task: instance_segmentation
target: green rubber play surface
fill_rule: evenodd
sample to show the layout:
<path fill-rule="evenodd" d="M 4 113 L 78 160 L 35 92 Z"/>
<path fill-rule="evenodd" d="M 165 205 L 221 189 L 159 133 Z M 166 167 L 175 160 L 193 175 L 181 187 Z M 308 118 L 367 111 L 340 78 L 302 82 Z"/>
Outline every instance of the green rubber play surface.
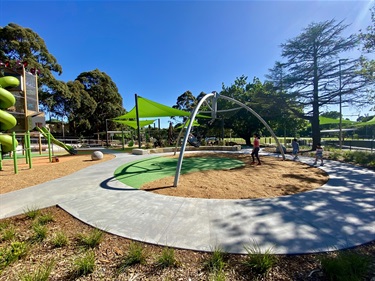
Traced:
<path fill-rule="evenodd" d="M 129 186 L 136 188 L 141 188 L 146 183 L 166 177 L 171 176 L 175 176 L 177 166 L 178 158 L 156 157 L 149 158 L 124 164 L 116 169 L 114 176 L 121 182 Z M 242 161 L 229 158 L 207 157 L 191 157 L 183 159 L 181 174 L 184 174 L 208 170 L 219 170 L 237 168 L 245 165 Z"/>

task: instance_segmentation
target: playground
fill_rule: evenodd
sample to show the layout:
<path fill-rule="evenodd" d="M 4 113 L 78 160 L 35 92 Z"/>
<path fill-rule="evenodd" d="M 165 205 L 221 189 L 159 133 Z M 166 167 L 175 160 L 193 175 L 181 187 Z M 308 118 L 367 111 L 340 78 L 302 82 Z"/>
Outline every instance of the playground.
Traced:
<path fill-rule="evenodd" d="M 55 139 L 44 125 L 33 126 L 39 121 L 30 119 L 32 126 L 25 126 L 25 148 L 27 160 L 16 158 L 16 133 L 2 135 L 3 152 L 13 152 L 13 163 L 9 159 L 4 161 L 0 179 L 2 183 L 0 216 L 4 218 L 22 214 L 28 208 L 42 209 L 47 207 L 58 206 L 85 223 L 112 234 L 153 245 L 162 245 L 178 249 L 211 252 L 217 247 L 228 253 L 245 254 L 251 238 L 258 243 L 261 251 L 273 248 L 276 254 L 309 254 L 359 246 L 373 241 L 373 173 L 361 168 L 329 161 L 320 169 L 313 167 L 311 157 L 301 157 L 301 161 L 292 161 L 287 159 L 279 142 L 271 128 L 254 110 L 239 102 L 228 97 L 221 97 L 244 108 L 259 119 L 276 141 L 280 154 L 261 153 L 262 166 L 250 164 L 250 149 L 235 153 L 186 153 L 183 167 L 182 163 L 187 143 L 196 147 L 188 138 L 200 106 L 208 98 L 213 98 L 211 117 L 216 119 L 216 101 L 219 96 L 214 92 L 202 98 L 183 126 L 187 126 L 178 157 L 163 153 L 154 156 L 141 154 L 136 155 L 108 150 L 103 159 L 94 161 L 89 153 L 77 156 L 74 149 Z M 71 154 L 52 156 L 50 148 L 48 156 L 33 159 L 34 166 L 31 170 L 30 141 L 28 131 L 35 127 L 48 142 L 48 148 L 52 142 Z M 53 220 L 66 222 L 65 213 L 61 213 Z M 8 122 L 5 129 L 14 128 L 17 122 Z M 350 214 L 350 220 L 345 219 L 342 214 Z M 6 115 L 3 120 L 15 120 Z M 136 107 L 137 122 L 139 123 L 139 113 Z M 111 250 L 118 251 L 110 242 Z M 138 140 L 140 140 L 139 125 L 138 123 Z M 13 164 L 15 173 L 10 172 Z M 18 175 L 16 167 L 22 170 Z M 347 198 L 354 199 L 349 204 Z M 196 255 L 190 252 L 190 257 Z"/>
<path fill-rule="evenodd" d="M 373 208 L 364 204 L 373 202 L 373 190 L 369 187 L 373 179 L 373 173 L 353 166 L 327 161 L 323 168 L 333 177 L 321 188 L 289 196 L 252 200 L 228 200 L 180 198 L 175 196 L 162 196 L 150 192 L 136 191 L 114 179 L 114 170 L 126 164 L 133 165 L 143 160 L 149 160 L 153 155 L 136 156 L 126 153 L 117 153 L 115 159 L 91 161 L 89 155 L 75 155 L 58 162 L 35 166 L 39 175 L 52 172 L 46 168 L 52 166 L 54 171 L 64 170 L 63 166 L 66 162 L 78 169 L 75 173 L 29 188 L 1 195 L 2 209 L 3 214 L 20 214 L 27 207 L 31 208 L 37 204 L 41 208 L 57 205 L 61 208 L 48 208 L 43 212 L 51 212 L 54 218 L 53 227 L 57 229 L 63 229 L 72 240 L 78 232 L 89 232 L 89 225 L 106 230 L 105 238 L 97 252 L 99 263 L 94 275 L 98 277 L 103 270 L 110 274 L 111 269 L 104 268 L 117 261 L 121 253 L 125 253 L 131 241 L 144 241 L 148 250 L 159 254 L 162 249 L 155 245 L 166 245 L 176 248 L 176 257 L 186 266 L 161 271 L 151 271 L 152 255 L 148 259 L 147 264 L 125 273 L 122 280 L 130 280 L 132 271 L 148 280 L 159 280 L 160 276 L 190 276 L 194 279 L 199 276 L 205 259 L 210 256 L 203 251 L 209 251 L 219 244 L 230 253 L 243 253 L 243 243 L 251 243 L 251 238 L 259 242 L 263 250 L 273 246 L 275 253 L 307 253 L 303 255 L 279 256 L 279 262 L 271 280 L 296 280 L 295 276 L 306 277 L 319 266 L 316 257 L 316 252 L 361 245 L 372 240 Z M 269 173 L 262 173 L 261 169 L 267 166 L 269 156 L 261 155 L 264 166 L 251 166 L 248 161 L 244 166 L 254 170 L 260 186 L 264 178 L 271 177 Z M 230 255 L 232 269 L 243 263 L 244 255 Z M 52 256 L 46 247 L 40 247 L 37 255 L 45 260 Z M 62 275 L 69 266 L 68 260 L 63 259 L 57 269 Z M 283 161 L 276 156 L 275 163 L 268 162 L 276 170 L 276 164 L 299 164 L 292 161 Z M 234 270 L 230 273 L 233 280 L 240 280 L 242 271 Z M 17 228 L 24 229 L 28 225 L 20 215 L 15 222 L 20 222 Z M 373 254 L 374 248 L 373 243 L 358 247 Z M 68 248 L 64 247 L 60 250 L 63 254 L 71 251 L 75 243 L 71 243 Z M 174 189 L 178 190 L 183 186 L 185 175 L 182 170 L 180 185 Z M 308 168 L 311 158 L 300 157 Z M 24 267 L 32 266 L 28 261 L 22 260 Z M 80 220 L 75 220 L 62 210 L 65 210 Z M 24 177 L 26 173 L 19 173 L 13 177 Z M 196 184 L 202 182 L 202 177 L 196 177 Z M 350 214 L 350 221 L 343 218 L 346 213 Z M 217 177 L 212 182 L 219 183 L 222 179 Z M 212 171 L 203 171 L 207 177 Z M 345 186 L 349 181 L 351 186 L 350 190 Z M 167 155 L 154 155 L 159 158 Z M 242 154 L 245 159 L 250 155 Z M 238 168 L 228 171 L 237 172 Z M 85 165 L 92 165 L 80 170 Z M 354 199 L 349 202 L 345 198 Z M 195 189 L 191 181 L 190 186 Z M 130 241 L 123 237 L 130 237 Z"/>
<path fill-rule="evenodd" d="M 250 154 L 218 154 L 186 154 L 187 159 L 193 159 L 192 166 L 197 167 L 204 156 L 214 159 L 207 165 L 212 165 L 216 162 L 221 162 L 224 157 L 243 163 L 240 167 L 231 168 L 230 163 L 221 170 L 208 169 L 210 170 L 198 169 L 182 176 L 178 188 L 172 187 L 173 177 L 166 171 L 159 180 L 152 177 L 152 171 L 144 170 L 138 173 L 138 177 L 147 179 L 144 185 L 138 187 L 139 178 L 132 177 L 132 186 L 156 193 L 173 196 L 201 198 L 229 199 L 262 198 L 281 196 L 304 192 L 320 187 L 328 180 L 328 175 L 322 170 L 296 161 L 283 161 L 279 158 L 269 157 L 263 157 L 263 163 L 262 167 L 250 165 Z M 12 167 L 14 162 L 10 160 L 4 161 L 4 169 L 0 174 L 2 185 L 0 193 L 13 191 L 56 179 L 73 173 L 89 166 L 113 159 L 114 155 L 106 153 L 101 161 L 91 161 L 91 154 L 86 154 L 70 155 L 66 154 L 57 156 L 59 161 L 50 163 L 48 156 L 34 157 L 32 170 L 25 164 L 25 159 L 18 159 L 20 173 L 14 174 Z M 148 164 L 159 169 L 155 159 Z M 127 173 L 120 172 L 118 180 L 122 181 L 121 177 Z M 159 157 L 165 163 L 168 158 Z M 122 168 L 113 166 L 114 171 Z M 143 161 L 142 166 L 146 167 L 147 163 Z M 187 160 L 185 166 L 189 167 Z M 176 164 L 172 168 L 172 173 Z"/>

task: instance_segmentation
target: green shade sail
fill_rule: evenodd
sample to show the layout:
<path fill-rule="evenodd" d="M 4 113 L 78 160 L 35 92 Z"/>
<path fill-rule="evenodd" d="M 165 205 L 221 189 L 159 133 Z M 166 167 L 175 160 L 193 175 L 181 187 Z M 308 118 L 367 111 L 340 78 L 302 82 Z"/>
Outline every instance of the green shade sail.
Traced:
<path fill-rule="evenodd" d="M 195 120 L 194 119 L 192 126 L 197 127 L 201 125 Z M 184 127 L 184 124 L 182 124 L 178 126 L 175 128 L 180 129 Z M 189 119 L 187 123 L 186 121 L 185 128 L 190 124 L 190 120 Z"/>
<path fill-rule="evenodd" d="M 333 124 L 339 124 L 340 122 L 340 120 L 338 119 L 330 118 L 321 116 L 319 117 L 320 125 Z M 357 123 L 358 122 L 342 119 L 342 124 L 351 124 L 353 125 Z"/>
<path fill-rule="evenodd" d="M 359 122 L 342 119 L 342 124 L 347 124 L 352 125 L 356 127 L 366 126 L 371 125 L 375 125 L 375 117 L 370 120 L 366 122 Z M 340 122 L 340 120 L 321 116 L 319 117 L 320 125 L 333 124 L 339 124 Z"/>
<path fill-rule="evenodd" d="M 135 129 L 137 129 L 137 121 L 129 120 L 123 120 L 113 119 L 111 120 L 121 124 L 127 125 Z M 145 126 L 153 124 L 156 120 L 140 120 L 139 123 L 140 127 L 145 127 Z"/>
<path fill-rule="evenodd" d="M 375 125 L 375 117 L 372 118 L 372 119 L 366 122 L 358 122 L 356 125 L 360 127 L 367 126 Z"/>
<path fill-rule="evenodd" d="M 166 106 L 162 104 L 152 101 L 142 97 L 138 96 L 138 112 L 139 118 L 159 117 L 182 116 L 186 116 L 186 117 L 190 116 L 190 112 L 185 111 Z M 136 119 L 136 108 L 134 107 L 131 111 L 121 116 L 115 118 L 114 121 L 124 119 Z"/>

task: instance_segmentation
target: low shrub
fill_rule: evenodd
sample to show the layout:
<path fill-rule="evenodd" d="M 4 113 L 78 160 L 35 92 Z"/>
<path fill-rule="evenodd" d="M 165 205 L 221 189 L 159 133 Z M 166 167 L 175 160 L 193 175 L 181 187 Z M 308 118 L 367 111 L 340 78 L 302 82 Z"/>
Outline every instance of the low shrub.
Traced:
<path fill-rule="evenodd" d="M 263 252 L 258 244 L 254 243 L 255 244 L 249 247 L 244 247 L 247 252 L 247 256 L 244 262 L 244 265 L 250 269 L 250 270 L 256 274 L 263 275 L 265 275 L 273 268 L 277 261 L 277 257 L 273 254 L 272 248 L 268 248 Z"/>
<path fill-rule="evenodd" d="M 173 267 L 177 265 L 178 263 L 178 262 L 175 257 L 175 252 L 173 248 L 172 248 L 167 247 L 163 248 L 161 255 L 158 258 L 156 263 L 157 265 L 158 266 L 164 268 L 169 267 Z"/>
<path fill-rule="evenodd" d="M 50 222 L 53 222 L 54 220 L 53 216 L 51 215 L 53 214 L 48 213 L 47 214 L 43 214 L 38 217 L 38 223 L 42 225 L 44 225 Z"/>
<path fill-rule="evenodd" d="M 41 242 L 42 241 L 47 237 L 48 228 L 44 225 L 38 223 L 34 223 L 32 227 L 34 234 L 32 238 L 33 241 Z"/>
<path fill-rule="evenodd" d="M 320 259 L 324 274 L 325 274 L 328 280 L 335 281 L 358 281 L 363 280 L 368 272 L 370 267 L 371 261 L 370 257 L 357 253 L 353 251 L 343 251 L 336 254 L 326 256 L 322 256 L 318 259 Z"/>
<path fill-rule="evenodd" d="M 93 250 L 88 250 L 90 251 L 85 252 L 83 256 L 78 258 L 74 260 L 74 275 L 77 277 L 85 275 L 87 275 L 93 272 L 95 268 L 95 254 Z"/>
<path fill-rule="evenodd" d="M 15 238 L 16 234 L 16 230 L 15 230 L 14 226 L 10 225 L 8 227 L 1 230 L 1 234 L 0 241 L 6 241 L 13 240 Z"/>
<path fill-rule="evenodd" d="M 54 261 L 52 261 L 44 265 L 40 265 L 34 272 L 28 273 L 22 273 L 18 275 L 18 279 L 22 281 L 48 281 L 51 273 L 54 266 Z"/>
<path fill-rule="evenodd" d="M 78 240 L 81 245 L 86 248 L 94 248 L 99 245 L 103 238 L 103 231 L 99 229 L 95 228 L 88 234 L 79 234 L 78 236 Z"/>
<path fill-rule="evenodd" d="M 135 242 L 131 242 L 133 243 L 130 243 L 128 251 L 126 255 L 124 256 L 122 261 L 120 265 L 120 269 L 121 271 L 128 267 L 133 265 L 136 264 L 144 264 L 146 261 L 146 254 L 143 247 L 141 243 Z"/>
<path fill-rule="evenodd" d="M 55 248 L 59 248 L 67 245 L 68 243 L 68 239 L 67 235 L 63 232 L 59 231 L 54 234 L 51 240 L 51 242 Z"/>
<path fill-rule="evenodd" d="M 205 267 L 206 268 L 211 272 L 218 272 L 224 270 L 225 264 L 225 253 L 219 248 L 215 248 L 217 249 L 214 249 L 208 260 L 204 263 Z"/>
<path fill-rule="evenodd" d="M 12 242 L 8 247 L 2 248 L 0 250 L 0 270 L 4 269 L 5 267 L 18 260 L 27 255 L 28 252 L 30 247 L 29 246 L 26 242 Z"/>
<path fill-rule="evenodd" d="M 25 216 L 30 219 L 35 219 L 38 215 L 39 217 L 40 212 L 41 212 L 38 208 L 34 207 L 30 208 L 28 208 L 25 210 L 24 211 Z"/>

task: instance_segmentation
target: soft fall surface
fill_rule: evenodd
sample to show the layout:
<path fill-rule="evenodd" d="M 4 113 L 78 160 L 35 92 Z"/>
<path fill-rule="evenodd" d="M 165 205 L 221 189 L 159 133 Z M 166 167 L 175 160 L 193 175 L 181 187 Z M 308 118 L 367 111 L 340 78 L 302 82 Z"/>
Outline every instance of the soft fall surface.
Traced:
<path fill-rule="evenodd" d="M 253 164 L 252 163 L 250 154 L 231 154 L 227 153 L 219 154 L 203 154 L 186 154 L 186 159 L 193 158 L 199 159 L 212 158 L 211 165 L 222 163 L 224 159 L 230 158 L 243 162 L 243 166 L 229 166 L 225 169 L 217 170 L 204 170 L 181 175 L 176 188 L 173 185 L 175 176 L 168 176 L 160 179 L 145 183 L 142 187 L 143 190 L 150 191 L 160 194 L 174 196 L 198 198 L 223 199 L 248 199 L 274 197 L 304 192 L 321 187 L 328 179 L 328 175 L 322 170 L 297 161 L 284 160 L 280 157 L 261 157 L 261 165 Z"/>

